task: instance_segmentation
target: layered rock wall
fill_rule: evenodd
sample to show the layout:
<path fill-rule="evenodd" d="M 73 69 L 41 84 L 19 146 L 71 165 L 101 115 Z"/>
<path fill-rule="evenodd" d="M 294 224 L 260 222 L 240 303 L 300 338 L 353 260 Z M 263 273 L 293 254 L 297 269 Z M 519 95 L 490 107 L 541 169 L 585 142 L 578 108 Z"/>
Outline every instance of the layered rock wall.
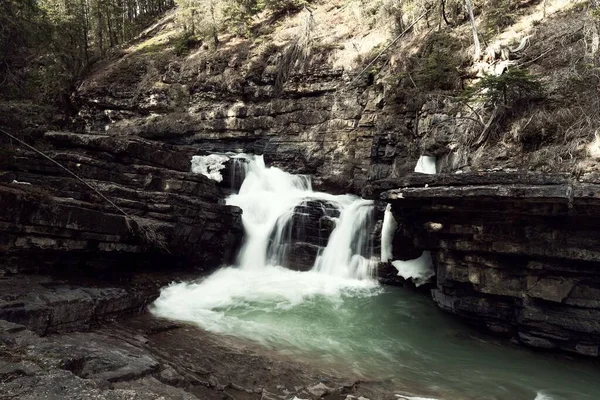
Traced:
<path fill-rule="evenodd" d="M 316 189 L 338 193 L 359 192 L 368 180 L 397 176 L 409 171 L 418 157 L 416 141 L 412 138 L 416 124 L 416 105 L 407 105 L 404 99 L 391 96 L 386 101 L 383 85 L 373 85 L 372 78 L 367 72 L 354 80 L 356 73 L 323 64 L 293 72 L 284 82 L 278 80 L 280 50 L 260 52 L 252 57 L 239 49 L 234 52 L 223 49 L 214 55 L 202 50 L 185 60 L 157 61 L 157 55 L 127 55 L 91 76 L 82 86 L 76 96 L 81 107 L 79 118 L 89 131 L 105 131 L 136 136 L 180 146 L 191 146 L 199 154 L 226 152 L 264 154 L 268 164 L 279 166 L 292 173 L 312 174 Z"/>
<path fill-rule="evenodd" d="M 591 176 L 575 182 L 568 176 L 519 173 L 475 173 L 433 176 L 410 176 L 400 182 L 401 188 L 385 192 L 382 197 L 391 202 L 393 212 L 401 226 L 403 236 L 413 238 L 416 249 L 433 251 L 437 272 L 437 288 L 432 291 L 434 301 L 442 308 L 490 331 L 512 337 L 526 345 L 549 349 L 559 349 L 591 356 L 599 356 L 600 335 L 600 186 L 596 177 Z"/>
<path fill-rule="evenodd" d="M 0 318 L 23 324 L 40 334 L 85 329 L 111 319 L 142 310 L 157 297 L 160 287 L 176 279 L 198 276 L 199 271 L 211 269 L 230 261 L 241 240 L 241 210 L 222 204 L 222 192 L 212 180 L 190 172 L 190 152 L 155 142 L 97 134 L 89 135 L 64 132 L 47 132 L 44 137 L 44 153 L 76 174 L 78 178 L 31 150 L 12 143 L 6 147 L 0 162 L 0 257 Z"/>

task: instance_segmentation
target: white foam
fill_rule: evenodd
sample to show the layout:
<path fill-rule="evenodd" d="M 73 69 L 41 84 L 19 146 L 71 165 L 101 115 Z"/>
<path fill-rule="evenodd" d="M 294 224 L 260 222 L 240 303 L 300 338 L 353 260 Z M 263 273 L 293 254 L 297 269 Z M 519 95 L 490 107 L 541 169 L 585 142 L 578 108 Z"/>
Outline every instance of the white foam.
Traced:
<path fill-rule="evenodd" d="M 555 398 L 543 392 L 538 392 L 534 400 L 555 400 Z"/>
<path fill-rule="evenodd" d="M 400 276 L 407 280 L 412 280 L 416 287 L 423 285 L 428 282 L 430 278 L 434 276 L 435 272 L 433 267 L 433 263 L 430 251 L 424 251 L 420 257 L 414 260 L 402 261 L 398 260 L 391 263 L 398 271 L 398 276 Z"/>
<path fill-rule="evenodd" d="M 192 173 L 201 174 L 209 178 L 218 182 L 222 182 L 223 178 L 221 172 L 225 167 L 225 163 L 229 160 L 229 156 L 218 154 L 213 154 L 206 156 L 193 156 L 191 160 L 192 165 L 191 169 Z"/>
<path fill-rule="evenodd" d="M 436 157 L 426 156 L 420 156 L 415 167 L 414 172 L 428 174 L 436 174 L 437 172 L 436 161 Z"/>
<path fill-rule="evenodd" d="M 27 182 L 19 181 L 15 180 L 14 179 L 12 183 L 14 184 L 27 185 L 31 185 L 31 183 Z"/>
<path fill-rule="evenodd" d="M 393 248 L 392 241 L 393 243 L 394 234 L 398 226 L 396 221 L 391 211 L 391 204 L 387 204 L 384 216 L 382 229 L 381 236 L 381 262 L 390 262 L 393 258 Z"/>
<path fill-rule="evenodd" d="M 378 285 L 372 280 L 363 280 L 336 278 L 315 271 L 299 272 L 276 266 L 266 266 L 260 269 L 242 269 L 233 267 L 225 268 L 219 270 L 201 282 L 175 284 L 163 289 L 152 310 L 155 315 L 172 319 L 194 322 L 208 330 L 223 333 L 238 333 L 251 338 L 258 333 L 259 325 L 254 326 L 248 322 L 225 316 L 224 311 L 237 307 L 246 307 L 250 309 L 263 309 L 290 308 L 317 296 L 325 296 L 331 298 L 339 298 L 342 294 L 363 291 L 367 292 Z M 260 332 L 261 336 L 271 335 L 267 332 Z"/>

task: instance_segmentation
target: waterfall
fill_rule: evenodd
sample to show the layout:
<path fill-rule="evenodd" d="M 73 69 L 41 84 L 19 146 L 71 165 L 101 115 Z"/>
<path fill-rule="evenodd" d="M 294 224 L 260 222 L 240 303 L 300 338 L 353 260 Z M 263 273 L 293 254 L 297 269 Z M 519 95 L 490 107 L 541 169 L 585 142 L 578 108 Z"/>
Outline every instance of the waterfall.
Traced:
<path fill-rule="evenodd" d="M 313 191 L 310 177 L 290 174 L 274 167 L 267 167 L 262 156 L 239 156 L 239 171 L 245 176 L 239 192 L 226 198 L 226 203 L 243 209 L 242 221 L 245 232 L 245 240 L 239 253 L 236 265 L 219 269 L 211 275 L 196 281 L 173 284 L 161 290 L 161 294 L 151 308 L 152 313 L 160 317 L 191 322 L 212 331 L 238 335 L 261 341 L 276 340 L 275 335 L 291 335 L 292 332 L 274 331 L 271 325 L 256 321 L 250 322 L 236 312 L 248 316 L 255 312 L 265 312 L 271 316 L 272 311 L 300 307 L 317 298 L 338 301 L 347 296 L 372 296 L 381 290 L 373 277 L 375 262 L 372 256 L 371 234 L 374 203 L 352 195 L 334 195 Z M 295 211 L 303 213 L 310 202 L 323 209 L 322 215 L 333 222 L 333 230 L 318 254 L 311 271 L 301 272 L 286 268 L 286 261 L 293 232 L 302 231 L 304 215 L 294 217 Z"/>
<path fill-rule="evenodd" d="M 330 237 L 328 244 L 316 260 L 314 269 L 319 272 L 337 276 L 363 279 L 370 278 L 373 273 L 373 262 L 371 258 L 370 237 L 370 228 L 372 224 L 372 202 L 360 199 L 346 198 L 340 202 L 340 216 L 336 226 Z"/>
<path fill-rule="evenodd" d="M 316 260 L 313 270 L 320 273 L 347 278 L 364 279 L 372 277 L 374 264 L 372 258 L 370 242 L 370 229 L 372 225 L 373 202 L 350 195 L 337 196 L 313 191 L 310 177 L 290 174 L 274 167 L 266 167 L 263 156 L 248 156 L 249 160 L 245 178 L 238 193 L 229 197 L 225 203 L 240 207 L 243 211 L 242 220 L 247 237 L 236 262 L 241 269 L 261 269 L 268 265 L 277 266 L 285 266 L 286 252 L 290 244 L 292 221 L 295 208 L 308 200 L 322 200 L 338 210 L 340 214 L 328 243 Z"/>
<path fill-rule="evenodd" d="M 414 172 L 428 174 L 436 174 L 437 172 L 436 161 L 436 157 L 426 156 L 420 156 L 415 167 Z"/>
<path fill-rule="evenodd" d="M 229 154 L 231 162 L 230 177 L 230 188 L 233 193 L 237 192 L 239 189 L 248 172 L 249 164 L 253 157 L 243 153 L 239 154 Z"/>
<path fill-rule="evenodd" d="M 396 221 L 391 211 L 391 204 L 388 203 L 385 212 L 383 222 L 381 237 L 381 262 L 390 262 L 393 258 L 393 248 L 392 244 L 395 232 L 398 226 Z"/>

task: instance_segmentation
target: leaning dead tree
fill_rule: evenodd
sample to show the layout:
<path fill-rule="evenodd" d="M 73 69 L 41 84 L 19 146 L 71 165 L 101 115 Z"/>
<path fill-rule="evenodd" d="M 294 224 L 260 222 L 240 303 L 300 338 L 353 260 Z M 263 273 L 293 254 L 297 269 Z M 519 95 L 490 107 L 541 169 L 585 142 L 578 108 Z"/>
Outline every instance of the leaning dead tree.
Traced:
<path fill-rule="evenodd" d="M 475 60 L 479 59 L 481 55 L 481 47 L 479 39 L 475 20 L 474 16 L 472 3 L 471 0 L 465 0 L 465 5 L 470 18 L 472 31 L 473 35 L 474 47 L 475 47 L 474 56 Z"/>

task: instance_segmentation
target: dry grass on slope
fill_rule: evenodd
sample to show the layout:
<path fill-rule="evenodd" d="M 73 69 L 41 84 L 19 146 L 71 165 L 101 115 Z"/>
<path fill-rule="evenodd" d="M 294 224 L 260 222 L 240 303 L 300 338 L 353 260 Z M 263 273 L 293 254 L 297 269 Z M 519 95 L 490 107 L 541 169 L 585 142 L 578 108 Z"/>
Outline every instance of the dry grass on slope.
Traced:
<path fill-rule="evenodd" d="M 579 174 L 597 170 L 600 152 L 598 134 L 600 127 L 600 61 L 598 32 L 600 21 L 591 11 L 588 1 L 547 0 L 546 2 L 524 1 L 514 11 L 509 24 L 496 31 L 485 30 L 491 10 L 484 7 L 476 14 L 484 51 L 481 59 L 472 61 L 473 48 L 468 23 L 451 27 L 432 26 L 425 36 L 417 40 L 417 35 L 398 45 L 389 65 L 387 82 L 401 91 L 421 98 L 421 104 L 428 102 L 439 106 L 427 106 L 427 113 L 437 113 L 429 121 L 443 118 L 438 123 L 419 130 L 418 134 L 422 152 L 434 151 L 436 156 L 447 156 L 446 171 L 467 167 L 475 170 L 496 169 L 527 169 L 539 171 L 567 171 Z M 500 105 L 485 99 L 486 95 L 466 102 L 460 92 L 476 85 L 487 76 L 498 74 L 503 71 L 515 72 L 515 76 L 530 76 L 542 82 L 545 96 Z"/>
<path fill-rule="evenodd" d="M 528 36 L 527 44 L 516 62 L 541 78 L 545 85 L 546 97 L 543 102 L 535 103 L 519 117 L 507 123 L 496 144 L 490 143 L 488 151 L 480 151 L 480 158 L 474 160 L 475 165 L 490 167 L 492 163 L 499 164 L 490 154 L 501 148 L 507 159 L 505 163 L 517 167 L 549 172 L 559 170 L 580 174 L 597 170 L 599 158 L 595 154 L 596 133 L 600 127 L 600 67 L 598 49 L 592 45 L 597 38 L 600 21 L 591 15 L 586 2 L 567 2 L 560 0 L 550 3 L 548 16 L 544 19 L 539 9 L 525 18 L 529 25 L 521 21 L 510 28 L 510 32 L 518 32 L 517 28 L 521 27 L 521 37 Z M 511 36 L 505 32 L 498 40 L 510 40 Z"/>

